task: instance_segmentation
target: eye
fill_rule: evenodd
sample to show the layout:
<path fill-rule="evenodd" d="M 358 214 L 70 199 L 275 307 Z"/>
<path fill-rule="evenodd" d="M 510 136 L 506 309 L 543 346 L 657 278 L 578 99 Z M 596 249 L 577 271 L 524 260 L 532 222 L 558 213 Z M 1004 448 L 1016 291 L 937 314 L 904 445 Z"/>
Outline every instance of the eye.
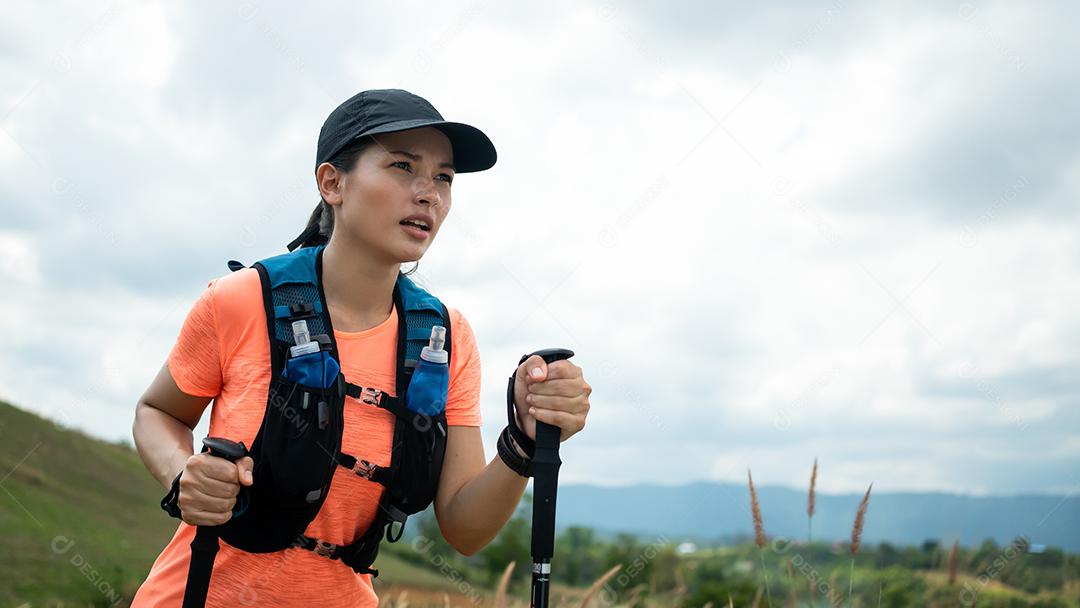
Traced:
<path fill-rule="evenodd" d="M 448 184 L 452 183 L 453 179 L 453 177 L 448 174 L 444 173 L 443 173 L 439 175 L 439 177 L 443 177 Z"/>
<path fill-rule="evenodd" d="M 409 165 L 409 161 L 396 161 L 390 166 L 402 165 L 406 166 L 404 168 L 408 169 Z"/>

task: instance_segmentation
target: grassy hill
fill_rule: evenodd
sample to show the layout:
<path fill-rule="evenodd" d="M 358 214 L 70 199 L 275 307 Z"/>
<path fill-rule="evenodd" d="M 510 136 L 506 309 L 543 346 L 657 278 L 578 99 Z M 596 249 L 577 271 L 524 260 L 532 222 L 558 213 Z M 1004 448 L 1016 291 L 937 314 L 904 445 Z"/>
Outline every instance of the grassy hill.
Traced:
<path fill-rule="evenodd" d="M 127 606 L 158 554 L 175 532 L 177 523 L 160 509 L 159 502 L 164 493 L 129 445 L 108 443 L 69 429 L 0 401 L 0 568 L 0 606 Z M 453 591 L 454 584 L 438 573 L 406 562 L 384 548 L 378 561 L 381 577 L 375 582 L 378 593 L 406 583 L 412 588 Z"/>
<path fill-rule="evenodd" d="M 98 441 L 0 401 L 0 535 L 5 549 L 0 553 L 0 605 L 18 605 L 25 602 L 35 606 L 68 601 L 69 605 L 110 605 L 119 597 L 130 598 L 149 570 L 150 565 L 176 529 L 176 522 L 162 512 L 157 504 L 163 492 L 131 447 Z"/>

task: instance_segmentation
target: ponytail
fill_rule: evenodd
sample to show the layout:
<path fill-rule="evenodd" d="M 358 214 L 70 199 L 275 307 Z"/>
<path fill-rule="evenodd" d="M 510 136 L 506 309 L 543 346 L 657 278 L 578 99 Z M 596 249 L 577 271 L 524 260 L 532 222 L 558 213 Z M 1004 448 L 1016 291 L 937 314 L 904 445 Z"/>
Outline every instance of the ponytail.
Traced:
<path fill-rule="evenodd" d="M 334 225 L 334 217 L 332 209 L 324 200 L 320 200 L 310 215 L 307 225 L 302 233 L 286 246 L 291 252 L 298 247 L 309 247 L 327 243 L 333 231 Z"/>

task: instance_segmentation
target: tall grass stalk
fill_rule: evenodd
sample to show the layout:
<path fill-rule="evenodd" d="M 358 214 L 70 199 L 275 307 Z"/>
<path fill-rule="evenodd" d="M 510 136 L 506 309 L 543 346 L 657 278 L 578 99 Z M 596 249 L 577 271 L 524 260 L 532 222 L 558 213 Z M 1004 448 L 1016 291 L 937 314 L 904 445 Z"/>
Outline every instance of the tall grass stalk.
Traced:
<path fill-rule="evenodd" d="M 763 527 L 763 521 L 755 487 L 753 483 L 751 471 L 748 468 L 748 481 L 751 500 L 751 505 L 755 536 L 755 543 L 758 547 L 768 604 L 772 608 L 771 599 L 771 592 L 769 587 L 767 571 L 764 560 L 764 547 L 766 539 Z"/>
<path fill-rule="evenodd" d="M 807 509 L 808 521 L 808 546 L 812 539 L 812 519 L 815 513 L 816 499 L 815 491 L 818 467 L 817 458 L 815 457 L 810 480 Z"/>
<path fill-rule="evenodd" d="M 865 516 L 868 506 L 868 502 L 872 488 L 872 483 L 871 483 L 858 507 L 852 531 L 851 540 L 851 567 L 849 577 L 849 593 L 848 598 L 850 607 L 852 598 L 855 557 L 861 544 L 861 537 L 863 530 Z"/>

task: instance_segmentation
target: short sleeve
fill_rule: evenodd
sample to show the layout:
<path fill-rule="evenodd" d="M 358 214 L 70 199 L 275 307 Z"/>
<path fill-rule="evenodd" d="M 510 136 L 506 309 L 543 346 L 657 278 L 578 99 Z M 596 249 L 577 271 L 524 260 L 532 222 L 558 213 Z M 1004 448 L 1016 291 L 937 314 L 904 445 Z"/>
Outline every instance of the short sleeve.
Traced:
<path fill-rule="evenodd" d="M 475 336 L 467 320 L 456 309 L 450 308 L 452 349 L 450 377 L 446 410 L 447 422 L 448 426 L 481 426 L 482 421 L 480 409 L 481 371 L 480 358 Z"/>
<path fill-rule="evenodd" d="M 173 378 L 181 391 L 192 396 L 207 397 L 215 397 L 220 394 L 223 384 L 219 339 L 217 330 L 214 299 L 216 278 L 209 282 L 207 287 L 191 308 L 183 324 L 177 340 L 168 357 L 168 367 Z"/>

